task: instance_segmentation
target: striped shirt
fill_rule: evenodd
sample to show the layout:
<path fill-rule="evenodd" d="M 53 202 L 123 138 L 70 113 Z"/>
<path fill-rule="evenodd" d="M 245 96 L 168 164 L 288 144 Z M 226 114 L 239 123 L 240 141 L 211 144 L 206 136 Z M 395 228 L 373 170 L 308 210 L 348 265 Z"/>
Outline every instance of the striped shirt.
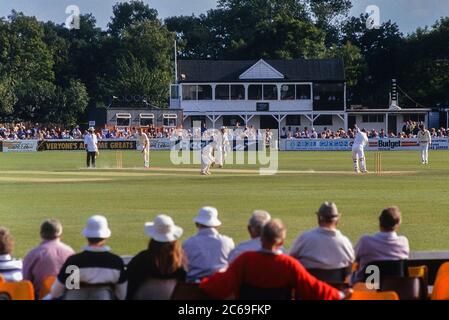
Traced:
<path fill-rule="evenodd" d="M 109 285 L 114 288 L 114 293 L 117 299 L 122 300 L 126 297 L 126 292 L 127 282 L 124 263 L 122 258 L 110 252 L 110 248 L 106 246 L 100 247 L 94 247 L 86 246 L 83 252 L 74 255 L 68 258 L 62 267 L 57 278 L 58 280 L 52 288 L 51 296 L 56 299 L 64 294 L 66 281 L 71 275 L 70 266 L 76 266 L 79 270 L 80 288 L 84 285 Z"/>
<path fill-rule="evenodd" d="M 9 254 L 3 254 L 5 255 L 0 255 L 0 274 L 5 280 L 6 281 L 19 281 L 23 280 L 22 269 L 22 261 L 17 259 L 12 258 Z"/>

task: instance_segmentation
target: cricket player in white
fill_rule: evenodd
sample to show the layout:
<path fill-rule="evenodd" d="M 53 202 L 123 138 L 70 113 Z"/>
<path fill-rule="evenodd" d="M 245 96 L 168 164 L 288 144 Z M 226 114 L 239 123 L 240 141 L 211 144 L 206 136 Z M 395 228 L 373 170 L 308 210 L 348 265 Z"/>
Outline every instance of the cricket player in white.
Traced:
<path fill-rule="evenodd" d="M 215 162 L 216 161 L 214 155 L 214 148 L 216 148 L 216 142 L 212 140 L 209 143 L 203 147 L 201 151 L 201 174 L 204 175 L 210 175 L 210 168 Z"/>
<path fill-rule="evenodd" d="M 150 164 L 149 158 L 150 148 L 150 142 L 148 137 L 146 133 L 144 133 L 142 128 L 139 128 L 138 133 L 139 143 L 142 149 L 141 152 L 143 154 L 144 160 L 144 166 L 145 168 L 149 168 Z"/>
<path fill-rule="evenodd" d="M 86 166 L 89 168 L 93 167 L 94 169 L 96 166 L 96 158 L 99 153 L 98 148 L 98 141 L 97 137 L 95 133 L 95 128 L 91 127 L 90 127 L 87 134 L 85 135 L 84 139 L 84 143 L 86 151 L 87 158 L 86 161 Z"/>
<path fill-rule="evenodd" d="M 364 129 L 362 130 L 356 128 L 356 133 L 357 131 L 352 149 L 352 155 L 354 163 L 354 169 L 356 173 L 360 173 L 361 170 L 362 173 L 367 173 L 365 157 L 364 150 L 365 146 L 369 143 L 368 138 L 366 133 Z M 360 170 L 359 169 L 359 161 L 360 163 Z"/>
<path fill-rule="evenodd" d="M 229 138 L 225 127 L 222 127 L 220 132 L 221 134 L 217 138 L 216 154 L 215 155 L 216 162 L 219 167 L 219 168 L 223 168 L 225 159 L 226 157 L 229 146 Z"/>
<path fill-rule="evenodd" d="M 431 145 L 432 141 L 431 135 L 429 131 L 430 130 L 425 129 L 424 125 L 420 124 L 422 125 L 419 126 L 420 130 L 417 135 L 417 138 L 419 143 L 421 154 L 421 158 L 422 164 L 428 164 L 428 154 L 429 146 Z"/>

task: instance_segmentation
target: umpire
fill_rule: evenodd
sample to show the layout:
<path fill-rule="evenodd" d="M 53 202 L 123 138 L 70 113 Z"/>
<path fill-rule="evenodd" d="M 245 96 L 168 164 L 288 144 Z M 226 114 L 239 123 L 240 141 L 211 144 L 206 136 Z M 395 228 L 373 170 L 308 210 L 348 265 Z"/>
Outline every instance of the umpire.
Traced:
<path fill-rule="evenodd" d="M 85 149 L 86 149 L 87 154 L 87 158 L 86 163 L 88 168 L 92 167 L 95 168 L 96 164 L 96 158 L 98 151 L 98 141 L 97 137 L 95 133 L 95 129 L 92 127 L 88 129 L 88 132 L 84 138 Z"/>

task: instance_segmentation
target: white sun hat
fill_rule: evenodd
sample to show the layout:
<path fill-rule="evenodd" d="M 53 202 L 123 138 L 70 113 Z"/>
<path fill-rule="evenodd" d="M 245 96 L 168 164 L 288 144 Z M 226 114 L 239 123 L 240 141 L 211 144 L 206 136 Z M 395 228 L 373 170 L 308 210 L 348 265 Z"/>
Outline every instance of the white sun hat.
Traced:
<path fill-rule="evenodd" d="M 221 225 L 221 221 L 218 218 L 218 212 L 216 208 L 212 207 L 202 207 L 198 213 L 197 217 L 194 218 L 194 222 L 209 227 L 217 227 Z"/>
<path fill-rule="evenodd" d="M 145 223 L 144 231 L 146 235 L 159 242 L 172 242 L 179 239 L 183 233 L 183 229 L 175 224 L 172 218 L 166 215 L 163 214 L 156 216 L 153 222 L 149 222 Z"/>
<path fill-rule="evenodd" d="M 87 224 L 82 233 L 86 238 L 100 238 L 105 239 L 110 237 L 111 235 L 111 230 L 109 229 L 107 220 L 104 216 L 98 215 L 94 215 L 88 219 Z"/>

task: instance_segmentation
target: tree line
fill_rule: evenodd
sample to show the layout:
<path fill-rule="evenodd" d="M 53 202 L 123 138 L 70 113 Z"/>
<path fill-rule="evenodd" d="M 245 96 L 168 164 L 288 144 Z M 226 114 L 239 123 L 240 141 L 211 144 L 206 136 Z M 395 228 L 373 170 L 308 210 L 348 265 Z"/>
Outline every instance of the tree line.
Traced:
<path fill-rule="evenodd" d="M 141 1 L 118 3 L 113 7 L 113 14 L 105 31 L 98 27 L 94 15 L 80 15 L 80 28 L 69 30 L 64 25 L 41 21 L 14 11 L 7 17 L 0 19 L 0 116 L 18 120 L 69 125 L 85 120 L 87 108 L 106 104 L 111 95 L 144 95 L 150 97 L 149 104 L 160 107 L 167 107 L 169 85 L 173 80 L 174 57 L 173 44 L 177 39 L 179 59 L 253 59 L 342 58 L 345 62 L 349 103 L 373 106 L 387 106 L 389 86 L 392 78 L 397 78 L 400 86 L 409 95 L 403 104 L 415 106 L 440 106 L 449 105 L 449 18 L 442 18 L 431 27 L 421 28 L 408 35 L 401 33 L 396 23 L 389 21 L 376 28 L 367 28 L 367 15 L 349 16 L 351 0 L 218 0 L 216 8 L 200 15 L 176 16 L 160 19 L 157 11 Z"/>

